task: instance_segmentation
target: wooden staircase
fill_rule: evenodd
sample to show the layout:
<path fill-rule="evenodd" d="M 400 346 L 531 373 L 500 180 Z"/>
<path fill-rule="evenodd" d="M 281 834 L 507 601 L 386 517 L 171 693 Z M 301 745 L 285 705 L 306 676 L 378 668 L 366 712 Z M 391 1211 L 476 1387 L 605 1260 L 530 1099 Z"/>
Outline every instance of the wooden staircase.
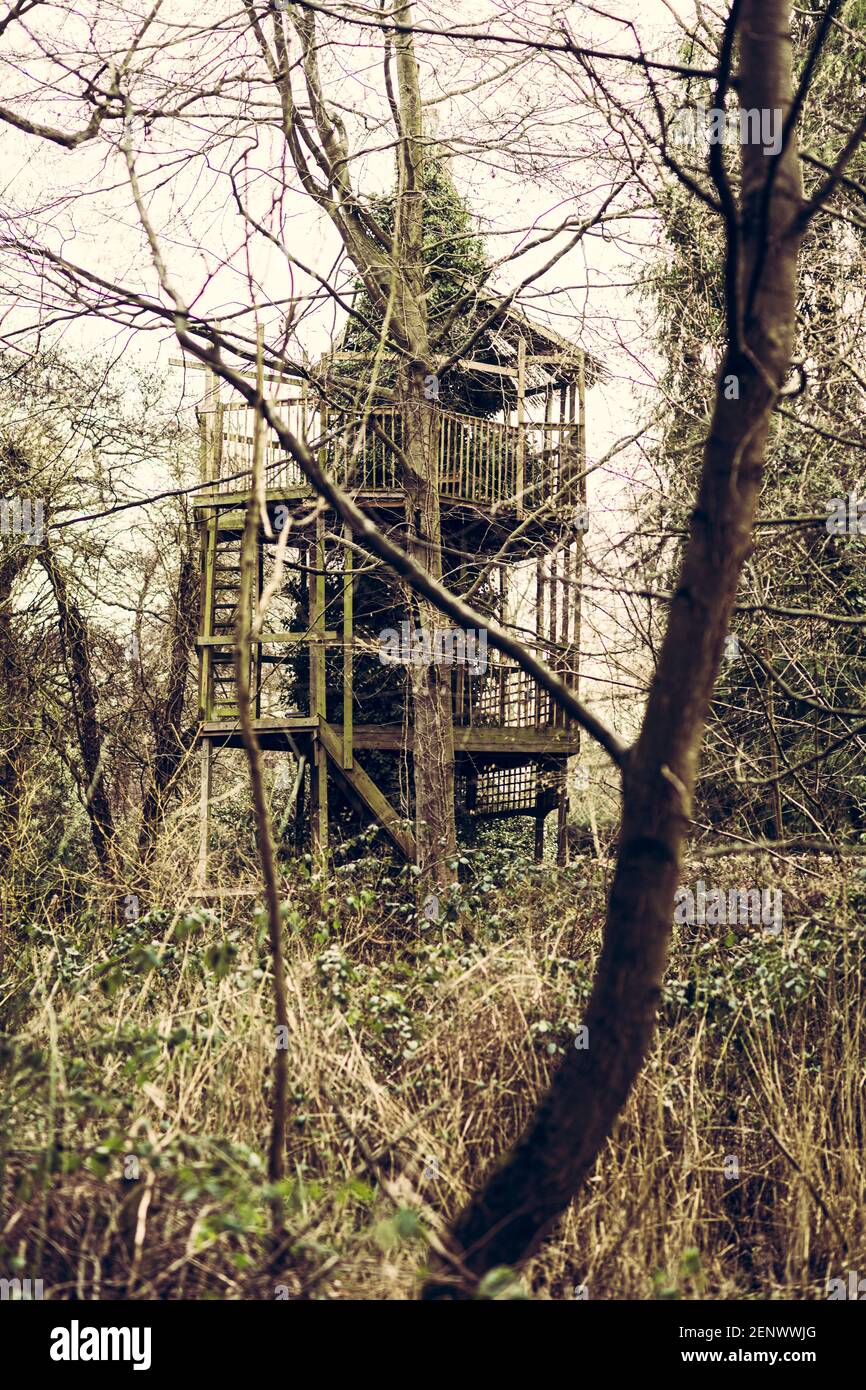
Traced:
<path fill-rule="evenodd" d="M 416 850 L 414 836 L 408 827 L 405 818 L 401 817 L 381 791 L 359 764 L 357 757 L 353 757 L 351 767 L 344 766 L 342 739 L 328 722 L 320 718 L 318 737 L 328 757 L 332 769 L 341 785 L 360 802 L 396 847 L 410 863 L 415 862 Z"/>

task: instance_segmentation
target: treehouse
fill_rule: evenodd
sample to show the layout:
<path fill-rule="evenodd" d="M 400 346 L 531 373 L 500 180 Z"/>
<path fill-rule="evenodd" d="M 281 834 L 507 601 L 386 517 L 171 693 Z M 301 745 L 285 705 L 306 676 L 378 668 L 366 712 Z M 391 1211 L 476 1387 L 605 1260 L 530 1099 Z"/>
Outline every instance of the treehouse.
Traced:
<path fill-rule="evenodd" d="M 274 536 L 258 535 L 258 587 L 274 589 L 250 669 L 257 735 L 263 749 L 284 752 L 294 768 L 287 777 L 297 843 L 308 833 L 315 853 L 327 853 L 331 821 L 346 811 L 374 822 L 403 857 L 414 860 L 410 776 L 413 737 L 407 668 L 420 635 L 409 630 L 406 600 L 397 581 L 349 543 L 332 513 L 315 506 L 315 493 L 272 432 L 262 441 L 267 510 Z M 452 366 L 442 386 L 431 376 L 445 581 L 482 611 L 511 627 L 568 682 L 577 683 L 582 542 L 586 527 L 585 389 L 599 369 L 578 347 L 511 308 L 493 319 L 478 355 Z M 494 651 L 480 634 L 451 634 L 450 650 L 457 820 L 527 815 L 535 818 L 536 855 L 541 858 L 545 817 L 558 808 L 558 856 L 565 857 L 566 765 L 580 748 L 579 731 L 523 670 Z M 232 644 L 240 585 L 240 547 L 253 458 L 254 416 L 250 406 L 222 400 L 219 382 L 211 375 L 199 408 L 203 484 L 194 501 L 201 544 L 201 630 L 198 639 L 202 774 L 201 873 L 206 876 L 213 763 L 223 750 L 241 747 Z M 303 377 L 272 379 L 265 388 L 289 428 L 309 441 L 320 461 L 382 529 L 399 541 L 406 522 L 406 497 L 400 479 L 401 416 L 387 387 L 388 370 L 341 343 Z M 289 525 L 283 577 L 274 585 L 276 537 Z M 363 386 L 378 371 L 378 390 Z"/>

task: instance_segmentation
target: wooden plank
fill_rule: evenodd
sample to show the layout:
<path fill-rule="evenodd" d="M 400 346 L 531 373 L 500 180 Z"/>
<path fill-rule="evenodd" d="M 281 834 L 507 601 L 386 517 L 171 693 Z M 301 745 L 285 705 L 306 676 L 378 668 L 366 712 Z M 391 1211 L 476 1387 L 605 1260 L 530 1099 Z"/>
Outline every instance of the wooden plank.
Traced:
<path fill-rule="evenodd" d="M 503 728 L 478 724 L 468 727 L 454 727 L 453 734 L 455 751 L 459 753 L 487 753 L 505 756 L 519 756 L 572 753 L 578 750 L 577 730 L 510 726 Z M 356 755 L 359 750 L 412 751 L 414 734 L 402 724 L 376 725 L 359 725 L 355 723 L 353 727 L 353 743 Z M 336 725 L 329 726 L 342 738 L 342 729 Z"/>
<path fill-rule="evenodd" d="M 311 485 L 303 483 L 285 487 L 269 487 L 266 491 L 266 499 L 271 503 L 288 502 L 307 502 L 312 492 Z M 227 514 L 227 509 L 241 509 L 249 495 L 236 487 L 222 491 L 217 495 L 221 518 Z M 202 491 L 193 497 L 193 507 L 197 509 L 215 507 L 215 494 Z"/>
<path fill-rule="evenodd" d="M 336 644 L 342 640 L 336 630 L 327 630 L 323 633 L 297 632 L 285 632 L 263 633 L 257 641 L 262 644 L 298 644 L 302 642 L 319 642 L 323 640 L 330 644 Z M 196 639 L 196 646 L 204 648 L 233 647 L 234 640 L 232 636 L 223 635 L 219 636 L 201 636 Z"/>
<path fill-rule="evenodd" d="M 583 354 L 580 349 L 576 348 L 571 352 L 564 352 L 553 354 L 536 354 L 528 355 L 526 359 L 528 365 L 547 364 L 555 364 L 576 367 Z"/>

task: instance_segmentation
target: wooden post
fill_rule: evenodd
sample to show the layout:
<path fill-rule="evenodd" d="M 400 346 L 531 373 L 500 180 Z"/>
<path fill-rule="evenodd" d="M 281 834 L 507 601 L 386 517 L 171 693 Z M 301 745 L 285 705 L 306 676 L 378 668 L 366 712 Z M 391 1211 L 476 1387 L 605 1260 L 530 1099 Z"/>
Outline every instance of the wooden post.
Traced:
<path fill-rule="evenodd" d="M 324 640 L 326 599 L 325 570 L 325 519 L 321 514 L 317 517 L 315 544 L 309 548 L 314 558 L 314 573 L 310 574 L 311 590 L 311 608 L 310 623 L 313 639 L 310 645 L 312 700 L 312 713 L 324 722 L 327 716 L 327 702 Z M 329 838 L 328 827 L 328 780 L 327 765 L 328 757 L 319 732 L 314 739 L 314 754 L 312 772 L 311 819 L 314 868 L 317 873 L 326 869 Z"/>
<path fill-rule="evenodd" d="M 568 442 L 568 420 L 567 401 L 568 389 L 566 385 L 562 385 L 559 390 L 558 412 L 559 418 L 556 492 L 561 491 L 566 471 L 566 465 Z"/>
<path fill-rule="evenodd" d="M 329 844 L 327 753 L 320 736 L 316 735 L 314 741 L 314 753 L 311 771 L 311 834 L 314 872 L 323 873 L 326 869 Z"/>
<path fill-rule="evenodd" d="M 575 538 L 574 551 L 573 578 L 574 582 L 572 603 L 573 607 L 571 670 L 575 693 L 579 695 L 580 667 L 580 648 L 582 632 L 582 586 L 586 537 L 586 532 L 582 532 Z M 578 503 L 585 506 L 587 501 L 586 465 L 587 459 L 586 436 L 585 353 L 581 349 L 578 372 L 578 466 L 579 470 Z"/>
<path fill-rule="evenodd" d="M 212 740 L 206 737 L 201 739 L 201 777 L 199 826 L 200 836 L 198 875 L 200 888 L 204 889 L 207 884 L 207 878 L 210 820 L 210 805 L 212 781 Z"/>
<path fill-rule="evenodd" d="M 562 678 L 568 682 L 570 667 L 570 655 L 569 646 L 571 605 L 573 601 L 573 593 L 569 583 L 570 577 L 570 546 L 566 543 L 560 552 L 559 561 L 560 590 L 561 596 L 559 640 L 560 650 L 557 657 L 556 668 Z M 562 727 L 567 727 L 570 720 L 563 710 L 561 721 Z"/>
<path fill-rule="evenodd" d="M 262 643 L 260 639 L 255 643 L 251 656 L 253 664 L 252 677 L 254 691 L 254 719 L 261 719 L 261 699 L 263 666 L 262 657 Z M 261 597 L 263 588 L 264 566 L 264 541 L 260 530 L 257 540 L 256 591 L 251 596 L 251 622 Z"/>
<path fill-rule="evenodd" d="M 220 379 L 208 364 L 205 368 L 205 388 L 199 420 L 200 442 L 200 473 L 202 482 L 219 480 L 220 475 L 220 466 L 222 450 L 222 408 L 220 402 Z M 220 324 L 214 323 L 215 330 L 219 334 Z"/>
<path fill-rule="evenodd" d="M 314 616 L 316 637 L 314 649 L 314 655 L 316 674 L 316 697 L 315 713 L 323 718 L 327 718 L 325 655 L 326 605 L 325 558 L 325 518 L 320 514 L 316 520 L 315 577 L 315 609 Z"/>
<path fill-rule="evenodd" d="M 343 601 L 343 741 L 342 764 L 345 769 L 351 769 L 353 765 L 353 560 L 353 553 L 350 543 L 350 531 L 345 527 L 344 532 Z"/>
<path fill-rule="evenodd" d="M 581 350 L 579 359 L 578 378 L 578 458 L 581 476 L 585 473 L 586 459 L 586 436 L 585 432 L 586 418 L 585 379 L 585 353 Z M 581 497 L 585 500 L 586 496 L 586 479 L 582 476 L 580 486 Z"/>
<path fill-rule="evenodd" d="M 558 670 L 559 660 L 556 648 L 557 644 L 557 622 L 559 593 L 558 584 L 558 552 L 554 551 L 550 556 L 549 565 L 549 616 L 548 639 L 549 644 L 548 659 L 554 670 Z M 551 709 L 551 723 L 555 728 L 560 722 L 561 711 L 558 706 L 553 705 Z"/>
<path fill-rule="evenodd" d="M 557 433 L 553 425 L 553 385 L 549 384 L 545 390 L 544 429 L 542 435 L 542 449 L 543 459 L 541 481 L 539 492 L 539 502 L 545 502 L 554 492 L 554 438 Z"/>
<path fill-rule="evenodd" d="M 306 772 L 309 760 L 302 753 L 298 770 L 298 792 L 295 802 L 294 838 L 295 846 L 295 853 L 301 855 L 305 840 L 305 812 L 306 790 Z"/>
<path fill-rule="evenodd" d="M 544 613 L 544 556 L 538 556 L 536 560 L 536 655 L 541 656 L 542 648 Z M 536 728 L 542 728 L 542 703 L 543 697 L 541 688 L 537 683 L 535 687 L 536 701 Z"/>
<path fill-rule="evenodd" d="M 567 823 L 568 806 L 566 762 L 563 762 L 560 778 L 557 812 L 557 866 L 565 866 L 568 862 Z"/>
<path fill-rule="evenodd" d="M 518 430 L 516 475 L 517 515 L 522 517 L 524 510 L 525 474 L 525 393 L 526 371 L 526 348 L 524 339 L 521 335 L 518 344 L 517 392 L 517 426 Z"/>
<path fill-rule="evenodd" d="M 545 815 L 543 807 L 543 792 L 537 788 L 535 802 L 535 826 L 534 849 L 534 862 L 539 863 L 543 862 L 544 854 L 544 837 Z"/>

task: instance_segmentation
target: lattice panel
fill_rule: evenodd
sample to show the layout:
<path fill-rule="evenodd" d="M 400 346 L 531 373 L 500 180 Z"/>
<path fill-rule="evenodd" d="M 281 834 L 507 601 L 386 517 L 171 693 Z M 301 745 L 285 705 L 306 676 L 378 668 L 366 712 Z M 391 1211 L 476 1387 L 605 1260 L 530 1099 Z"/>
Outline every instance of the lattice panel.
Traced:
<path fill-rule="evenodd" d="M 461 801 L 469 812 L 478 816 L 517 814 L 535 812 L 537 793 L 546 791 L 555 792 L 559 785 L 558 772 L 540 771 L 536 765 L 508 768 L 492 768 L 479 773 L 475 779 L 465 776 L 461 778 Z"/>

